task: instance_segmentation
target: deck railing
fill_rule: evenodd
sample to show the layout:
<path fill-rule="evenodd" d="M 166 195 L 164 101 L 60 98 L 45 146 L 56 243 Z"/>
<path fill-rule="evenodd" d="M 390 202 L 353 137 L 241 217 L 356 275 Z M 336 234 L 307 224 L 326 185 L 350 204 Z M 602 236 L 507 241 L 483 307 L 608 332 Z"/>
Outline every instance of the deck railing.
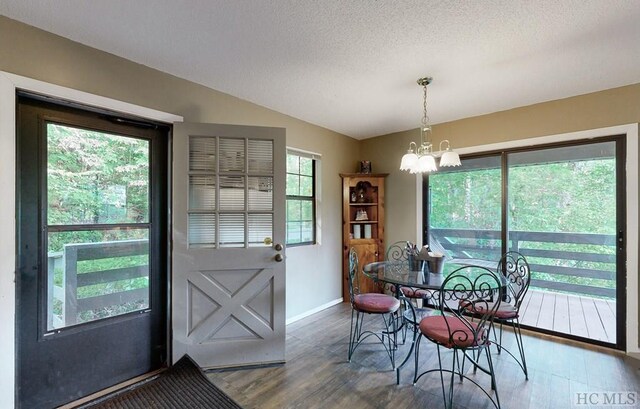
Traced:
<path fill-rule="evenodd" d="M 148 276 L 148 264 L 82 273 L 78 275 L 78 262 L 94 260 L 110 259 L 148 254 L 148 240 L 143 239 L 92 243 L 72 244 L 65 245 L 63 252 L 52 252 L 48 254 L 48 328 L 58 328 L 78 323 L 78 317 L 82 312 L 94 310 L 111 306 L 124 304 L 142 299 L 148 298 L 148 287 L 120 291 L 94 296 L 82 298 L 78 298 L 78 290 L 83 287 L 95 285 L 112 283 L 122 280 Z M 61 306 L 61 315 L 52 314 L 54 302 L 59 302 Z M 62 274 L 61 283 L 56 285 L 54 278 L 56 270 Z"/>
<path fill-rule="evenodd" d="M 526 231 L 508 231 L 508 249 L 521 252 L 528 259 L 532 272 L 532 287 L 554 290 L 571 293 L 616 298 L 616 236 L 603 234 L 538 232 Z M 501 251 L 500 243 L 501 231 L 492 230 L 437 229 L 430 229 L 431 243 L 436 239 L 438 245 L 445 249 L 450 257 L 460 259 L 499 260 Z M 547 279 L 541 272 L 559 280 Z M 601 285 L 595 285 L 591 279 L 598 279 Z M 568 277 L 578 278 L 570 282 L 565 281 Z M 549 244 L 556 244 L 552 248 Z"/>

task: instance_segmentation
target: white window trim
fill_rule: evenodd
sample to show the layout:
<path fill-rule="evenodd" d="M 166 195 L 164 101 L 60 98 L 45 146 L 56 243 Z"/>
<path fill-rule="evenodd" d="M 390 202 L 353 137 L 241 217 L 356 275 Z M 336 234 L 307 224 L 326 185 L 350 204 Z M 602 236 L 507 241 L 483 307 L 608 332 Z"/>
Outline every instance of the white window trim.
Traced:
<path fill-rule="evenodd" d="M 616 135 L 626 135 L 626 241 L 626 286 L 627 290 L 626 299 L 626 352 L 635 354 L 640 353 L 638 311 L 638 266 L 639 212 L 639 191 L 637 182 L 639 179 L 638 148 L 639 123 L 628 124 L 589 130 L 490 144 L 455 149 L 460 154 L 469 154 L 503 150 L 569 141 L 588 139 Z M 416 175 L 416 220 L 422 220 L 422 176 Z M 421 223 L 417 223 L 416 236 L 421 243 L 422 235 L 422 228 Z"/>
<path fill-rule="evenodd" d="M 15 197 L 16 183 L 16 115 L 16 90 L 23 90 L 113 111 L 167 123 L 182 122 L 184 117 L 176 115 L 60 86 L 5 72 L 0 70 L 0 190 L 4 196 L 0 204 L 0 256 L 0 401 L 6 407 L 15 407 L 15 369 L 16 365 L 15 346 L 15 334 L 16 316 L 15 312 L 16 294 L 15 278 L 16 268 L 16 248 L 15 244 L 16 230 Z"/>
<path fill-rule="evenodd" d="M 316 238 L 315 243 L 304 245 L 294 245 L 293 248 L 313 246 L 321 245 L 322 233 L 321 228 L 322 224 L 321 209 L 322 197 L 321 193 L 322 187 L 322 174 L 321 170 L 322 156 L 321 154 L 296 148 L 287 146 L 286 148 L 287 154 L 290 152 L 297 155 L 312 158 L 316 163 L 314 184 L 315 182 L 315 226 Z"/>

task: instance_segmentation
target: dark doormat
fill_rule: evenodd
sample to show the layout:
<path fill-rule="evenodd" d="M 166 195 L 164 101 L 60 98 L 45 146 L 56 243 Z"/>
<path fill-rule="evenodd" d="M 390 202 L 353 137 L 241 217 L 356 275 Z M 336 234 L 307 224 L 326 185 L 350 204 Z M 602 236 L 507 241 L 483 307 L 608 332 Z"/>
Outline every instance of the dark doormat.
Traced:
<path fill-rule="evenodd" d="M 181 409 L 185 408 L 202 409 L 241 409 L 243 408 L 207 379 L 206 375 L 202 371 L 189 356 L 185 355 L 174 365 L 153 379 L 131 387 L 122 391 L 111 397 L 107 397 L 83 407 L 89 409 Z"/>

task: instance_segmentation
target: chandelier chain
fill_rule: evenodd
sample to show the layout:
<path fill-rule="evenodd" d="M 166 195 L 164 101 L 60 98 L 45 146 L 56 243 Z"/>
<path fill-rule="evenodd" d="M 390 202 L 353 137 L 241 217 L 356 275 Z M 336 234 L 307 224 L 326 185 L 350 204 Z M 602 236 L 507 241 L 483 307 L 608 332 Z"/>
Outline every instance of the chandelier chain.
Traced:
<path fill-rule="evenodd" d="M 423 84 L 423 116 L 422 121 L 423 127 L 427 127 L 428 126 L 429 118 L 427 115 L 427 84 Z"/>

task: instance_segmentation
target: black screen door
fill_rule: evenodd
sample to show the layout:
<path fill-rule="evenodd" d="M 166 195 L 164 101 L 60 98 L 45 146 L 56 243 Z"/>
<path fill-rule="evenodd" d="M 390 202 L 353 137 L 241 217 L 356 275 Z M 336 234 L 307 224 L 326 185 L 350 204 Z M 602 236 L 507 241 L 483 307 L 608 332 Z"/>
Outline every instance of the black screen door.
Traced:
<path fill-rule="evenodd" d="M 168 128 L 156 125 L 55 104 L 19 94 L 17 122 L 18 189 L 17 194 L 18 232 L 17 319 L 17 402 L 24 408 L 47 408 L 66 403 L 161 367 L 167 360 L 167 236 L 167 164 Z"/>

